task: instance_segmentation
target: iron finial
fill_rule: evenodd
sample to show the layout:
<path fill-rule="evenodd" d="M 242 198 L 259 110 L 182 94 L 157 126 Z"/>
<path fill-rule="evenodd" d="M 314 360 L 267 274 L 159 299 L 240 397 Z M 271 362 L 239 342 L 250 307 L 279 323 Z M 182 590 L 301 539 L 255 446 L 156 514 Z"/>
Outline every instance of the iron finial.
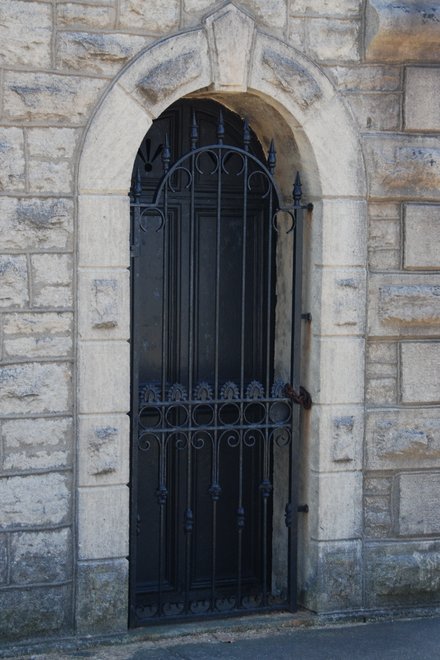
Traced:
<path fill-rule="evenodd" d="M 142 191 L 142 185 L 140 168 L 139 164 L 136 169 L 133 188 L 133 193 L 134 201 L 139 203 L 139 199 Z"/>
<path fill-rule="evenodd" d="M 196 118 L 195 112 L 193 109 L 192 114 L 192 120 L 190 132 L 190 136 L 191 148 L 192 150 L 196 149 L 198 138 L 199 137 L 198 126 Z"/>
<path fill-rule="evenodd" d="M 244 149 L 245 151 L 249 151 L 249 146 L 251 139 L 249 124 L 247 118 L 244 118 L 243 127 L 243 139 Z"/>
<path fill-rule="evenodd" d="M 302 185 L 299 172 L 297 172 L 295 179 L 292 197 L 293 195 L 294 205 L 295 207 L 299 207 L 300 205 L 302 194 Z"/>
<path fill-rule="evenodd" d="M 224 134 L 225 136 L 225 130 L 222 110 L 220 109 L 219 113 L 219 117 L 217 129 L 217 134 L 218 142 L 219 144 L 223 144 Z"/>
<path fill-rule="evenodd" d="M 268 153 L 268 160 L 267 160 L 270 173 L 273 174 L 275 169 L 276 163 L 276 152 L 273 139 L 272 139 L 270 143 L 270 145 Z"/>
<path fill-rule="evenodd" d="M 166 134 L 165 137 L 164 144 L 162 152 L 162 156 L 163 168 L 165 174 L 167 173 L 169 168 L 171 157 L 171 152 L 169 142 L 168 134 Z"/>

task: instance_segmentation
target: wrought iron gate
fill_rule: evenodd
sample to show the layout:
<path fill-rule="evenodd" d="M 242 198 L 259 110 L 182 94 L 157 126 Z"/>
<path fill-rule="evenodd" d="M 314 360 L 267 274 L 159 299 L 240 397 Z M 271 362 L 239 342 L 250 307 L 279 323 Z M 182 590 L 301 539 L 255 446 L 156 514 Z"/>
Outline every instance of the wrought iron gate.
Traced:
<path fill-rule="evenodd" d="M 169 136 L 155 146 L 147 139 L 138 157 L 131 196 L 133 313 L 132 352 L 132 497 L 130 625 L 184 617 L 213 616 L 284 607 L 296 609 L 296 563 L 297 459 L 299 412 L 291 397 L 299 388 L 301 258 L 302 242 L 300 178 L 296 176 L 291 207 L 281 209 L 274 177 L 276 154 L 272 143 L 266 162 L 246 120 L 242 126 L 241 144 L 227 144 L 225 138 L 232 130 L 220 113 L 212 140 L 212 126 L 192 110 L 189 128 L 189 151 L 173 162 Z M 291 264 L 292 287 L 290 384 L 276 377 L 274 366 L 276 323 L 276 243 L 283 238 L 276 224 L 281 211 L 288 215 L 294 237 Z M 154 159 L 156 170 L 160 159 L 162 172 L 154 191 L 145 189 L 141 168 L 148 172 Z M 209 144 L 201 144 L 203 136 L 211 139 Z"/>

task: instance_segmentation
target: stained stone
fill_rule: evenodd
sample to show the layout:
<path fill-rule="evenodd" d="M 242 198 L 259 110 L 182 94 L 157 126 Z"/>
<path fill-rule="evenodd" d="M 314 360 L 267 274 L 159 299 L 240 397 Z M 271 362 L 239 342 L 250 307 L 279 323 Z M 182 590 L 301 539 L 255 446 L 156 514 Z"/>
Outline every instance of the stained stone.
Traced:
<path fill-rule="evenodd" d="M 25 188 L 25 171 L 24 148 L 24 138 L 22 129 L 11 127 L 0 127 L 0 191 L 23 191 Z"/>
<path fill-rule="evenodd" d="M 55 412 L 65 412 L 69 410 L 71 403 L 71 366 L 62 362 L 52 363 L 36 363 L 22 363 L 0 367 L 0 413 L 9 415 Z"/>
<path fill-rule="evenodd" d="M 77 606 L 77 626 L 81 634 L 113 633 L 126 630 L 128 605 L 127 599 L 128 589 L 128 562 L 123 558 L 109 561 L 79 562 L 78 569 Z"/>
<path fill-rule="evenodd" d="M 20 532 L 11 534 L 10 580 L 12 584 L 25 584 L 66 581 L 71 578 L 72 544 L 70 528 L 36 532 Z"/>
<path fill-rule="evenodd" d="M 55 248 L 68 249 L 72 247 L 73 229 L 73 201 L 60 197 L 55 199 L 33 198 L 24 198 L 0 197 L 0 213 L 2 221 L 2 230 L 0 234 L 0 249 L 4 251 L 13 250 L 42 249 L 50 249 Z"/>
<path fill-rule="evenodd" d="M 15 589 L 0 590 L 0 630 L 4 631 L 3 639 L 14 639 L 20 637 L 32 637 L 36 635 L 49 635 L 55 633 L 67 632 L 71 627 L 72 623 L 71 602 L 71 585 L 62 585 L 61 586 L 39 587 L 24 589 L 22 587 Z"/>
<path fill-rule="evenodd" d="M 6 67 L 16 65 L 46 68 L 51 66 L 51 52 L 52 8 L 50 3 L 27 2 L 19 0 L 7 0 L 0 3 L 0 41 L 2 45 L 0 53 L 0 65 Z"/>
<path fill-rule="evenodd" d="M 32 298 L 34 307 L 42 307 L 46 306 L 55 307 L 70 307 L 72 304 L 72 256 L 68 254 L 35 254 L 31 256 L 32 282 Z"/>
<path fill-rule="evenodd" d="M 22 255 L 2 255 L 0 258 L 0 307 L 7 308 L 11 308 L 24 307 L 28 302 L 27 277 L 28 279 L 26 257 Z"/>
<path fill-rule="evenodd" d="M 3 470 L 12 471 L 35 469 L 48 469 L 70 467 L 72 463 L 73 437 L 72 418 L 36 418 L 7 420 L 2 423 L 1 430 L 1 437 L 3 441 Z"/>

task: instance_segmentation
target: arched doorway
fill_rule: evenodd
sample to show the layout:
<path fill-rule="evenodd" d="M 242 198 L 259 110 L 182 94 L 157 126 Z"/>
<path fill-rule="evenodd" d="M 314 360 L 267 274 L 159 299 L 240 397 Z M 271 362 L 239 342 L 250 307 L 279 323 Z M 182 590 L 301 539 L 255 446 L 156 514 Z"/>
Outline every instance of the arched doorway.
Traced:
<path fill-rule="evenodd" d="M 275 368 L 276 334 L 277 243 L 293 243 L 287 234 L 293 231 L 300 242 L 300 190 L 288 213 L 288 222 L 277 224 L 282 214 L 275 181 L 276 151 L 271 145 L 267 159 L 255 134 L 239 116 L 211 100 L 184 99 L 174 104 L 155 121 L 142 142 L 134 165 L 132 192 L 132 416 L 131 625 L 140 625 L 162 618 L 208 616 L 296 605 L 296 548 L 295 544 L 297 485 L 294 473 L 297 462 L 298 414 Z M 299 370 L 299 326 L 290 310 L 288 332 L 291 336 L 290 381 L 297 381 Z M 297 262 L 297 288 L 291 281 L 291 309 L 301 313 L 294 299 L 300 289 L 300 266 Z M 286 270 L 293 276 L 296 256 L 291 248 Z"/>

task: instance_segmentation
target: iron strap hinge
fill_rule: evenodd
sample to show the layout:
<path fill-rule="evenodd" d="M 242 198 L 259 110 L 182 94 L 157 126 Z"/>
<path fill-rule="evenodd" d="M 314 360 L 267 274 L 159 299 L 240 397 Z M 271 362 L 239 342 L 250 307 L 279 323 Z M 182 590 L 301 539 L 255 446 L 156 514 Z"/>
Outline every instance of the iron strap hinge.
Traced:
<path fill-rule="evenodd" d="M 134 244 L 130 245 L 130 256 L 131 258 L 135 258 L 140 256 L 140 249 L 138 244 Z"/>
<path fill-rule="evenodd" d="M 302 386 L 300 386 L 299 391 L 295 390 L 291 384 L 286 384 L 284 390 L 284 394 L 294 402 L 298 404 L 303 406 L 303 408 L 307 410 L 311 409 L 312 405 L 312 399 L 310 393 Z"/>

